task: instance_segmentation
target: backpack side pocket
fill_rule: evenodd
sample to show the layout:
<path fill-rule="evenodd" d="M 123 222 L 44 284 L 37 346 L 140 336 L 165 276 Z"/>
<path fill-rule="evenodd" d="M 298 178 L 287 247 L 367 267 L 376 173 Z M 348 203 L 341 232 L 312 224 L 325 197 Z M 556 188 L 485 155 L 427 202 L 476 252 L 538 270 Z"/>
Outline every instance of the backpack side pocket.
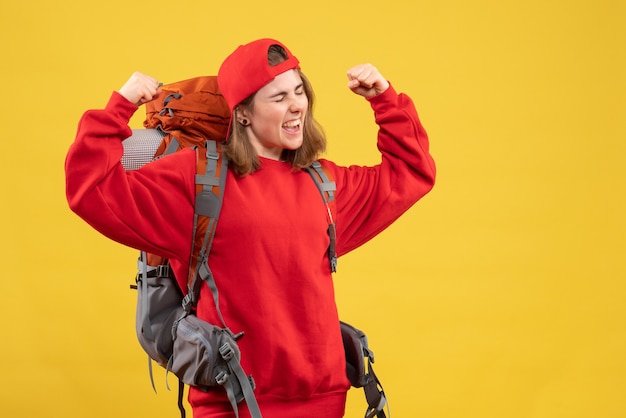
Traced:
<path fill-rule="evenodd" d="M 140 344 L 146 353 L 162 367 L 166 367 L 173 351 L 173 338 L 172 331 L 174 324 L 183 314 L 181 302 L 183 296 L 174 278 L 157 276 L 144 278 L 139 277 L 137 281 L 138 295 L 136 326 L 137 336 Z M 144 328 L 149 327 L 149 331 Z"/>

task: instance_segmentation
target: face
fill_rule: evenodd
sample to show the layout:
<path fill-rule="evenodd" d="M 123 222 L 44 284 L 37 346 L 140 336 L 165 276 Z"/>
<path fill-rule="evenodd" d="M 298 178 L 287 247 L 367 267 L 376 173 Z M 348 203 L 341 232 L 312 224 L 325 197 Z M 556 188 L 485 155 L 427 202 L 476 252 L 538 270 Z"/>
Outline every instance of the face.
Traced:
<path fill-rule="evenodd" d="M 302 80 L 297 70 L 290 70 L 280 74 L 271 82 L 260 89 L 255 95 L 253 101 L 249 107 L 240 109 L 238 115 L 239 121 L 244 118 L 248 119 L 249 123 L 247 127 L 249 139 L 256 150 L 259 156 L 278 160 L 284 149 L 294 150 L 302 146 L 304 122 L 307 113 L 308 99 L 304 91 Z"/>

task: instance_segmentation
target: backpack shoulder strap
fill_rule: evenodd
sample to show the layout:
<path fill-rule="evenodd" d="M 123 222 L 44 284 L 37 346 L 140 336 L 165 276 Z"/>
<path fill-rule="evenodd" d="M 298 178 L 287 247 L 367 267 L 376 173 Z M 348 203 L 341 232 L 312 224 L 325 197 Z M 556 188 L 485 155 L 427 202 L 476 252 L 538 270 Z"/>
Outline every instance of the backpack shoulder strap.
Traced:
<path fill-rule="evenodd" d="M 338 258 L 336 252 L 336 227 L 335 223 L 336 205 L 335 199 L 336 183 L 330 179 L 328 174 L 323 169 L 322 164 L 318 161 L 314 161 L 311 166 L 305 168 L 314 181 L 321 195 L 327 209 L 329 228 L 328 226 L 328 231 L 330 242 L 328 250 L 328 255 L 332 273 L 336 272 Z"/>
<path fill-rule="evenodd" d="M 365 414 L 365 418 L 388 418 L 384 411 L 385 407 L 390 417 L 389 407 L 384 390 L 380 381 L 374 372 L 372 364 L 374 363 L 374 352 L 369 348 L 367 337 L 364 332 L 347 323 L 340 321 L 340 326 L 345 353 L 346 361 L 346 372 L 352 386 L 356 388 L 362 387 L 364 391 L 365 396 L 368 407 Z"/>
<path fill-rule="evenodd" d="M 197 305 L 199 294 L 199 288 L 202 281 L 206 281 L 212 291 L 215 301 L 218 314 L 225 328 L 227 328 L 220 311 L 217 291 L 212 274 L 207 262 L 221 209 L 228 168 L 228 160 L 221 153 L 220 144 L 212 140 L 207 140 L 205 156 L 198 155 L 198 165 L 196 177 L 196 196 L 193 231 L 194 231 L 187 285 L 188 292 L 183 302 L 183 306 L 186 311 Z"/>

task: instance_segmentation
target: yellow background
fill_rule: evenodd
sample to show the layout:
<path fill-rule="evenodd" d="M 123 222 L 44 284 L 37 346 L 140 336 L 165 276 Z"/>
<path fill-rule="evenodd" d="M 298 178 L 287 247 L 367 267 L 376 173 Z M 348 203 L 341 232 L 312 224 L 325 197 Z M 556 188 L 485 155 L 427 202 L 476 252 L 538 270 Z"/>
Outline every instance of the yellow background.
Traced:
<path fill-rule="evenodd" d="M 68 210 L 64 195 L 63 161 L 83 110 L 105 105 L 111 91 L 120 87 L 136 69 L 168 82 L 216 72 L 220 61 L 239 44 L 267 35 L 285 42 L 299 58 L 318 95 L 317 115 L 329 135 L 328 157 L 342 164 L 376 162 L 375 127 L 369 106 L 346 89 L 345 71 L 352 65 L 372 61 L 397 88 L 413 97 L 430 137 L 439 172 L 435 190 L 374 241 L 340 260 L 336 281 L 338 305 L 343 318 L 366 330 L 377 357 L 376 368 L 390 399 L 393 417 L 535 418 L 626 417 L 626 287 L 625 86 L 626 6 L 624 1 L 479 0 L 318 2 L 266 1 L 36 1 L 4 2 L 0 16 L 2 47 L 0 116 L 2 123 L 2 235 L 0 416 L 10 417 L 176 417 L 175 390 L 166 391 L 161 370 L 156 372 L 157 396 L 150 387 L 146 358 L 134 338 L 135 293 L 127 287 L 133 280 L 136 252 L 103 238 Z M 347 417 L 362 417 L 365 405 L 361 390 L 350 391 Z"/>

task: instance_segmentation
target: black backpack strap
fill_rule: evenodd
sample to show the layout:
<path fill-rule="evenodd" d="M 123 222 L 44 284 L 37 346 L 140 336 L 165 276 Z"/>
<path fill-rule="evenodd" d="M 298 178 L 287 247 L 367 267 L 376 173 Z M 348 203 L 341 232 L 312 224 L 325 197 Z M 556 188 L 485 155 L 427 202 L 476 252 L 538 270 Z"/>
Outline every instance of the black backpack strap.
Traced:
<path fill-rule="evenodd" d="M 334 217 L 334 211 L 330 208 L 335 207 L 335 201 L 336 183 L 330 180 L 322 168 L 320 161 L 314 161 L 311 166 L 305 168 L 314 181 L 321 195 L 327 209 L 329 226 L 328 231 L 330 242 L 328 250 L 329 261 L 332 273 L 336 272 L 338 258 L 336 251 L 336 227 Z"/>
<path fill-rule="evenodd" d="M 371 418 L 375 417 L 380 418 L 386 418 L 384 410 L 386 405 L 389 413 L 389 406 L 381 383 L 374 372 L 371 362 L 368 357 L 367 383 L 363 387 L 367 403 L 368 403 L 368 408 L 365 415 L 365 418 Z"/>
<path fill-rule="evenodd" d="M 186 411 L 184 407 L 184 387 L 185 385 L 183 381 L 179 379 L 178 390 L 177 404 L 180 412 L 181 414 L 181 418 L 186 418 Z"/>
<path fill-rule="evenodd" d="M 346 360 L 346 374 L 352 386 L 356 388 L 363 387 L 365 396 L 368 406 L 365 414 L 365 418 L 387 418 L 385 414 L 384 409 L 386 406 L 389 413 L 389 406 L 381 383 L 374 372 L 372 365 L 374 362 L 374 355 L 373 350 L 369 349 L 367 337 L 364 332 L 347 323 L 340 321 L 340 325 Z"/>

